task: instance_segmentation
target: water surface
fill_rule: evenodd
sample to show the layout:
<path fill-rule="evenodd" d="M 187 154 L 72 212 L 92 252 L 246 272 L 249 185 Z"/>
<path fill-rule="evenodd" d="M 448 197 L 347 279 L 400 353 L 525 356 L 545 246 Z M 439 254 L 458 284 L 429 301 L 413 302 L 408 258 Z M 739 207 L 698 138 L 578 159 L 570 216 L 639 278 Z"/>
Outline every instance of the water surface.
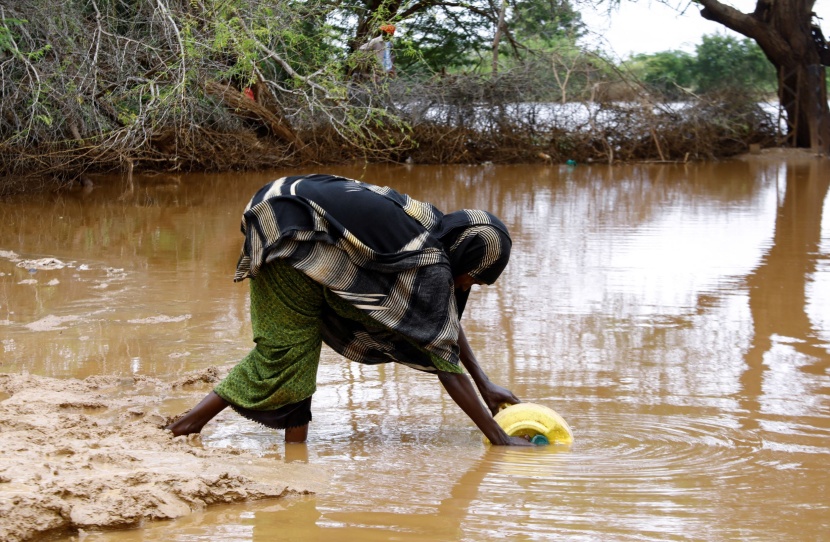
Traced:
<path fill-rule="evenodd" d="M 481 436 L 431 376 L 398 366 L 364 367 L 324 350 L 308 444 L 284 446 L 279 435 L 226 411 L 204 429 L 203 445 L 238 447 L 282 461 L 304 461 L 330 472 L 329 489 L 314 495 L 224 507 L 131 531 L 87 534 L 87 541 L 308 540 L 728 540 L 822 540 L 830 530 L 830 400 L 830 274 L 829 161 L 820 159 L 760 160 L 708 164 L 612 166 L 517 166 L 328 168 L 332 172 L 394 187 L 446 210 L 483 207 L 502 217 L 515 239 L 512 261 L 496 286 L 475 288 L 462 324 L 490 378 L 525 399 L 553 407 L 571 423 L 576 439 L 570 448 L 506 449 L 482 445 Z M 239 218 L 246 201 L 260 185 L 287 172 L 141 177 L 100 181 L 93 190 L 0 201 L 0 371 L 79 378 L 94 374 L 145 375 L 171 380 L 188 371 L 232 364 L 251 348 L 246 285 L 231 282 L 240 247 Z M 161 411 L 171 414 L 189 406 L 207 388 L 159 397 Z"/>

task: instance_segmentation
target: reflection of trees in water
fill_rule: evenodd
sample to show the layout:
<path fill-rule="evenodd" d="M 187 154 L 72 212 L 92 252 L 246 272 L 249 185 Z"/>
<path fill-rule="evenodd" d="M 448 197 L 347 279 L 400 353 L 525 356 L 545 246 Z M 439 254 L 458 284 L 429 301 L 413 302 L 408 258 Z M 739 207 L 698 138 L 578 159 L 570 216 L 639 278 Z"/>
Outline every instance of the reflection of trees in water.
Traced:
<path fill-rule="evenodd" d="M 746 279 L 749 290 L 749 304 L 754 327 L 754 337 L 745 357 L 747 368 L 741 379 L 746 411 L 757 415 L 763 406 L 759 404 L 765 394 L 764 385 L 766 369 L 764 358 L 775 346 L 775 336 L 790 340 L 790 347 L 798 353 L 810 359 L 811 363 L 800 368 L 805 372 L 822 375 L 830 368 L 830 351 L 820 338 L 807 313 L 807 284 L 817 269 L 817 257 L 820 248 L 823 205 L 830 186 L 830 165 L 827 160 L 816 159 L 806 163 L 787 165 L 786 184 L 777 212 L 773 242 L 760 264 Z"/>
<path fill-rule="evenodd" d="M 700 387 L 701 373 L 689 370 L 689 362 L 697 360 L 698 367 L 706 367 L 709 360 L 694 337 L 717 342 L 717 351 L 736 343 L 739 333 L 707 338 L 713 329 L 705 322 L 699 331 L 695 316 L 718 304 L 710 298 L 699 297 L 700 310 L 678 315 L 656 315 L 639 320 L 630 316 L 640 312 L 640 301 L 625 293 L 609 294 L 606 281 L 610 255 L 618 253 L 630 234 L 664 220 L 676 209 L 679 218 L 706 218 L 729 209 L 761 209 L 774 179 L 771 172 L 756 172 L 748 162 L 737 161 L 729 164 L 655 165 L 561 168 L 503 167 L 493 173 L 502 191 L 495 208 L 511 228 L 515 251 L 505 275 L 495 292 L 486 294 L 497 298 L 486 307 L 499 306 L 498 314 L 480 315 L 489 330 L 497 330 L 510 341 L 509 360 L 521 355 L 523 371 L 510 363 L 509 382 L 531 374 L 536 383 L 548 376 L 558 382 L 586 382 L 586 363 L 591 367 L 590 374 L 630 374 L 635 365 L 621 354 L 634 351 L 640 356 L 653 352 L 662 358 L 657 365 L 673 372 L 670 381 L 678 383 L 677 373 L 685 373 L 692 387 Z M 490 344 L 485 350 L 502 352 L 507 347 L 493 338 L 481 337 Z M 644 382 L 646 373 L 657 379 L 648 365 L 639 364 L 638 381 Z M 564 317 L 560 311 L 573 301 L 574 317 Z M 678 340 L 677 331 L 684 328 L 685 341 Z M 478 308 L 478 299 L 471 299 L 471 307 Z M 609 323 L 608 314 L 618 317 Z"/>

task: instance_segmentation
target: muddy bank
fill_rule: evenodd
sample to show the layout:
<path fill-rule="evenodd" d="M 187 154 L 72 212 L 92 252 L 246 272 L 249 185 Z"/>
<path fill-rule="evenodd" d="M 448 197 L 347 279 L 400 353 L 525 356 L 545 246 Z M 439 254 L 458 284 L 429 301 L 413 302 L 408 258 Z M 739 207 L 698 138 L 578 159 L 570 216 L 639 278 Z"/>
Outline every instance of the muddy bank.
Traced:
<path fill-rule="evenodd" d="M 778 163 L 797 164 L 808 163 L 812 161 L 828 159 L 828 157 L 811 149 L 783 147 L 771 147 L 773 148 L 755 149 L 748 153 L 737 155 L 736 159 L 766 163 L 773 162 Z"/>
<path fill-rule="evenodd" d="M 177 518 L 213 504 L 282 497 L 291 494 L 312 492 L 325 478 L 325 473 L 303 464 L 288 464 L 273 458 L 256 457 L 233 449 L 208 449 L 201 447 L 199 438 L 174 437 L 162 428 L 169 420 L 158 411 L 159 397 L 177 387 L 206 384 L 217 379 L 216 369 L 185 376 L 175 383 L 166 383 L 149 378 L 90 377 L 83 380 L 62 380 L 28 375 L 0 374 L 0 518 L 0 540 L 11 542 L 39 539 L 47 533 L 85 529 L 133 528 L 146 521 Z"/>

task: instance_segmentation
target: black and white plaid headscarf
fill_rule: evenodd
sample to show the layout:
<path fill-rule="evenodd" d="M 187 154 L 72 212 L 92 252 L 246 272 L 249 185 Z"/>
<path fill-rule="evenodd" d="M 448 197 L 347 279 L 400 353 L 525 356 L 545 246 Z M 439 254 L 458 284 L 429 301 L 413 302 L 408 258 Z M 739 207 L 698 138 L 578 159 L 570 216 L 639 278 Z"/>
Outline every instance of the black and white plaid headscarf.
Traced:
<path fill-rule="evenodd" d="M 355 361 L 372 364 L 395 361 L 424 370 L 436 370 L 423 350 L 457 366 L 459 360 L 457 342 L 460 317 L 468 292 L 454 292 L 453 278 L 466 273 L 490 285 L 503 270 L 509 258 L 511 243 L 507 229 L 500 220 L 486 211 L 466 210 L 444 214 L 431 204 L 417 201 L 392 189 L 328 175 L 311 175 L 281 178 L 261 188 L 246 207 L 241 223 L 245 240 L 234 281 L 255 277 L 261 266 L 280 257 L 369 316 L 379 326 L 370 328 L 329 314 L 323 324 L 325 342 L 342 355 Z"/>
<path fill-rule="evenodd" d="M 485 211 L 477 210 L 464 210 L 444 215 L 435 234 L 442 241 L 449 256 L 454 277 L 467 273 L 487 284 L 493 284 L 507 265 L 512 244 L 506 226 L 495 216 Z"/>

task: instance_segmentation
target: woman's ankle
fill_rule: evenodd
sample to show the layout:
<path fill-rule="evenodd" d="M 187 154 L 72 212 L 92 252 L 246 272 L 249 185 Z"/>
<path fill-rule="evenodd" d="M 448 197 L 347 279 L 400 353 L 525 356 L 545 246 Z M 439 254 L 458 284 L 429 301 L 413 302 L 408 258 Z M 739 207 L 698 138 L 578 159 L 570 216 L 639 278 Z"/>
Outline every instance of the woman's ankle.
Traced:
<path fill-rule="evenodd" d="M 285 429 L 285 443 L 300 443 L 305 442 L 307 438 L 308 428 L 308 424 L 306 424 L 301 426 L 293 427 Z"/>

